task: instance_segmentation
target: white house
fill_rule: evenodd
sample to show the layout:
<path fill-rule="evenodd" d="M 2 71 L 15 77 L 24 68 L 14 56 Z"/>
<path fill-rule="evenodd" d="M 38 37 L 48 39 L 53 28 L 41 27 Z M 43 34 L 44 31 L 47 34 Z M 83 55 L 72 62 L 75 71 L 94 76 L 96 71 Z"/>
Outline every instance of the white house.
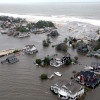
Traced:
<path fill-rule="evenodd" d="M 70 59 L 70 57 L 71 59 L 70 54 L 67 53 L 66 55 L 61 55 L 55 54 L 52 58 L 50 62 L 50 65 L 56 67 L 58 67 L 66 63 L 66 61 Z"/>
<path fill-rule="evenodd" d="M 23 47 L 24 52 L 28 54 L 33 54 L 37 52 L 38 52 L 38 51 L 34 45 L 26 45 L 24 49 Z"/>
<path fill-rule="evenodd" d="M 57 82 L 57 83 L 52 86 L 51 87 L 51 91 L 52 91 L 57 94 L 58 94 L 58 97 L 62 99 L 76 100 L 77 99 L 84 94 L 84 87 L 79 84 L 74 80 L 69 80 L 71 81 L 65 80 L 61 80 Z"/>

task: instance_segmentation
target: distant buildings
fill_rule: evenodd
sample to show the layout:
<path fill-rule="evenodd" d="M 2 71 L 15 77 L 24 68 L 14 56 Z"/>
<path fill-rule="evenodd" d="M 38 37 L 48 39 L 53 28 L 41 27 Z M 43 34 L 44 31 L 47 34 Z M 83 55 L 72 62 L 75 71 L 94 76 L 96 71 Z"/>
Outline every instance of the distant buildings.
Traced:
<path fill-rule="evenodd" d="M 58 94 L 59 98 L 63 99 L 74 100 L 78 99 L 78 98 L 84 94 L 84 87 L 79 84 L 73 80 L 67 81 L 69 80 L 62 80 L 60 81 L 59 81 L 55 84 L 51 86 L 51 91 L 52 91 L 57 94 Z"/>

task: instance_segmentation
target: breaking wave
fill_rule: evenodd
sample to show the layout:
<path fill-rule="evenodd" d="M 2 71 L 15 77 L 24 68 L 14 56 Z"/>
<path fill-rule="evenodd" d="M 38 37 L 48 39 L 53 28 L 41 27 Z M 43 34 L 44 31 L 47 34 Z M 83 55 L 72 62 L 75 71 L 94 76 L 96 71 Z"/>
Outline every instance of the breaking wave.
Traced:
<path fill-rule="evenodd" d="M 86 23 L 91 24 L 96 26 L 100 26 L 100 20 L 92 19 L 87 19 L 79 17 L 75 17 L 62 15 L 54 16 L 45 16 L 31 15 L 21 15 L 17 14 L 5 13 L 0 13 L 0 15 L 4 16 L 2 15 L 7 16 L 11 16 L 17 18 L 17 17 L 24 18 L 29 21 L 31 21 L 35 22 L 39 20 L 41 20 L 52 21 L 58 24 L 66 24 L 68 22 L 73 22 L 73 21 Z"/>

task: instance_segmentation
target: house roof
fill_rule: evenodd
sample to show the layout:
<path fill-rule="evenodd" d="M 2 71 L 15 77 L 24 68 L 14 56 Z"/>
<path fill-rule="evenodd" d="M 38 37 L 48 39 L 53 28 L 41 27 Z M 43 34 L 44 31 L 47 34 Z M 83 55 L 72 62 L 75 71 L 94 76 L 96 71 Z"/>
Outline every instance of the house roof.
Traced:
<path fill-rule="evenodd" d="M 90 77 L 92 79 L 94 76 L 95 75 L 94 72 L 86 71 L 82 71 L 77 74 L 79 74 L 84 76 L 84 78 L 86 78 Z"/>
<path fill-rule="evenodd" d="M 58 35 L 58 31 L 57 30 L 53 30 L 50 34 L 52 36 L 57 36 Z"/>
<path fill-rule="evenodd" d="M 31 49 L 36 46 L 32 45 L 27 45 L 24 47 Z"/>
<path fill-rule="evenodd" d="M 64 57 L 70 57 L 70 55 L 71 54 L 67 53 L 64 55 L 55 54 L 52 56 L 49 57 L 54 59 L 58 58 L 56 59 L 62 59 Z"/>
<path fill-rule="evenodd" d="M 85 80 L 85 83 L 91 85 L 92 87 L 96 85 L 98 82 L 99 80 L 100 82 L 100 80 L 96 78 L 91 82 L 87 80 Z"/>
<path fill-rule="evenodd" d="M 16 57 L 14 56 L 16 55 L 13 55 L 5 59 L 7 60 L 11 60 Z"/>
<path fill-rule="evenodd" d="M 73 94 L 74 94 L 80 90 L 82 88 L 84 88 L 74 80 L 61 80 L 57 82 L 58 87 L 60 88 L 64 88 L 65 86 L 65 90 L 66 89 L 72 93 Z"/>

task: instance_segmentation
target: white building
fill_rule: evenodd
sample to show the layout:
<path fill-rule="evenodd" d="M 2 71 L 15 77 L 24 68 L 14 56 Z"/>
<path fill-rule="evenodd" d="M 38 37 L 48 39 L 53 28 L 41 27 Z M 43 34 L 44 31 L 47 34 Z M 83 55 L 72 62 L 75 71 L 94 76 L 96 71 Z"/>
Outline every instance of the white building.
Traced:
<path fill-rule="evenodd" d="M 33 54 L 37 52 L 38 52 L 38 51 L 34 45 L 26 45 L 24 49 L 23 47 L 24 52 L 28 54 Z"/>
<path fill-rule="evenodd" d="M 60 81 L 59 81 L 55 84 L 52 86 L 51 87 L 51 91 L 52 91 L 57 94 L 58 94 L 58 97 L 62 99 L 76 100 L 78 98 L 84 94 L 84 87 L 79 84 L 74 80 L 70 81 L 66 80 L 62 80 Z"/>
<path fill-rule="evenodd" d="M 58 67 L 66 63 L 66 61 L 70 59 L 70 57 L 71 59 L 70 54 L 67 53 L 66 55 L 61 55 L 55 54 L 52 58 L 50 62 L 50 65 L 56 67 Z"/>

